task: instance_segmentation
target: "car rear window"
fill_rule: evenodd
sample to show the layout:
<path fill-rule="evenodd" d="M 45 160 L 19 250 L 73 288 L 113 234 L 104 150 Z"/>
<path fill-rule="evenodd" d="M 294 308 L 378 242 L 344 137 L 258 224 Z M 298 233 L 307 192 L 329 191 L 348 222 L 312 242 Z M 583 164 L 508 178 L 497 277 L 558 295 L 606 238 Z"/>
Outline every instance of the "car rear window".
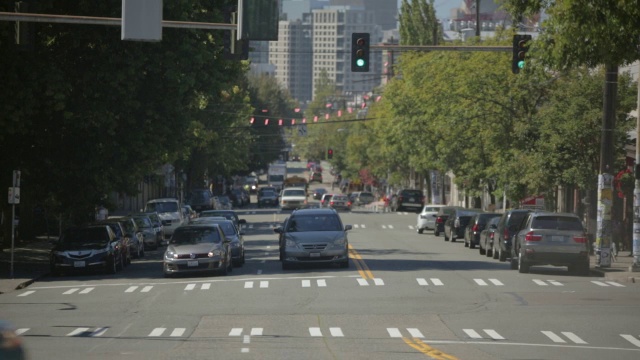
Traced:
<path fill-rule="evenodd" d="M 178 228 L 174 233 L 171 240 L 171 244 L 184 245 L 188 244 L 209 243 L 221 243 L 221 238 L 219 233 L 216 229 L 208 228 Z"/>
<path fill-rule="evenodd" d="M 401 196 L 406 197 L 422 197 L 422 191 L 418 190 L 404 190 L 401 192 Z"/>
<path fill-rule="evenodd" d="M 287 227 L 286 231 L 291 232 L 323 231 L 341 231 L 340 220 L 334 215 L 300 215 L 293 217 L 291 217 L 287 223 Z"/>
<path fill-rule="evenodd" d="M 304 190 L 299 190 L 295 189 L 297 190 L 284 190 L 283 192 L 283 196 L 305 196 L 306 194 Z"/>
<path fill-rule="evenodd" d="M 531 227 L 534 229 L 542 229 L 565 230 L 582 231 L 583 229 L 582 225 L 579 219 L 573 217 L 559 216 L 538 216 L 533 219 Z"/>

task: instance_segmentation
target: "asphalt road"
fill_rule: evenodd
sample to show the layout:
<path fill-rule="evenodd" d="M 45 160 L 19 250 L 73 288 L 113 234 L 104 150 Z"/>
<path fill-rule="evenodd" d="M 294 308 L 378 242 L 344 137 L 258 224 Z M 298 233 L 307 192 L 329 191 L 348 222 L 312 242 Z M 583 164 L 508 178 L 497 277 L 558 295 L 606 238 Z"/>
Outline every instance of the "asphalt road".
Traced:
<path fill-rule="evenodd" d="M 194 275 L 167 279 L 163 277 L 161 267 L 162 249 L 148 252 L 145 259 L 136 261 L 116 275 L 77 275 L 43 279 L 24 289 L 0 296 L 0 314 L 19 329 L 31 359 L 303 359 L 602 359 L 640 359 L 640 285 L 631 283 L 606 282 L 602 279 L 569 275 L 564 268 L 534 267 L 530 274 L 519 274 L 508 266 L 464 247 L 462 242 L 450 243 L 427 232 L 421 235 L 415 232 L 416 213 L 377 213 L 355 211 L 341 214 L 344 223 L 354 225 L 348 236 L 352 248 L 350 268 L 314 267 L 283 271 L 278 260 L 277 237 L 271 229 L 288 215 L 275 209 L 246 209 L 238 212 L 247 222 L 246 233 L 247 263 L 226 276 Z"/>

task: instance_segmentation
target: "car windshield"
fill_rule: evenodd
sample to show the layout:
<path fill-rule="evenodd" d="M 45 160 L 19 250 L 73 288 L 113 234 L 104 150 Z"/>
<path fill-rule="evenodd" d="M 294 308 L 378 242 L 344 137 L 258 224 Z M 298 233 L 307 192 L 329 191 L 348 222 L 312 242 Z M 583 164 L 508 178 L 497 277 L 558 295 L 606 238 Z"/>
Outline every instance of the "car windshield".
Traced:
<path fill-rule="evenodd" d="M 536 216 L 532 221 L 531 227 L 534 229 L 544 229 L 561 230 L 565 230 L 582 231 L 583 229 L 582 225 L 579 219 L 571 217 L 561 216 Z"/>
<path fill-rule="evenodd" d="M 266 191 L 262 193 L 262 196 L 268 197 L 275 196 L 275 192 L 271 191 Z"/>
<path fill-rule="evenodd" d="M 226 237 L 227 236 L 233 236 L 237 234 L 236 229 L 232 222 L 230 222 L 225 219 L 226 220 L 221 220 L 213 221 L 211 222 L 217 223 L 222 230 Z"/>
<path fill-rule="evenodd" d="M 178 228 L 174 233 L 171 239 L 171 244 L 180 245 L 194 244 L 205 243 L 221 243 L 220 233 L 214 228 L 207 227 L 199 228 L 190 228 Z"/>
<path fill-rule="evenodd" d="M 60 239 L 60 243 L 65 244 L 107 244 L 110 240 L 108 233 L 104 228 L 100 227 L 87 227 L 85 228 L 80 228 L 70 229 L 66 231 Z"/>
<path fill-rule="evenodd" d="M 214 211 L 205 211 L 201 212 L 200 217 L 223 217 L 229 220 L 235 221 L 236 219 L 234 214 L 230 212 L 220 211 L 212 210 Z"/>
<path fill-rule="evenodd" d="M 151 220 L 147 217 L 139 217 L 137 216 L 133 218 L 136 224 L 139 228 L 148 228 L 152 227 L 152 225 Z"/>
<path fill-rule="evenodd" d="M 147 214 L 149 218 L 152 222 L 160 222 L 159 216 L 155 213 L 149 213 L 151 214 Z"/>
<path fill-rule="evenodd" d="M 422 196 L 422 192 L 419 190 L 405 190 L 401 192 L 401 196 L 406 197 L 418 197 Z"/>
<path fill-rule="evenodd" d="M 283 192 L 283 196 L 304 196 L 306 195 L 304 190 L 296 189 L 288 189 L 290 190 L 286 190 Z"/>
<path fill-rule="evenodd" d="M 339 219 L 334 215 L 300 215 L 291 217 L 287 223 L 287 227 L 286 231 L 291 232 L 327 231 L 341 231 L 342 229 Z"/>
<path fill-rule="evenodd" d="M 424 210 L 426 212 L 435 212 L 439 211 L 440 208 L 438 207 L 425 207 Z"/>
<path fill-rule="evenodd" d="M 116 223 L 107 223 L 107 224 L 114 232 L 118 237 L 122 237 L 123 236 L 122 229 L 120 225 Z"/>
<path fill-rule="evenodd" d="M 176 202 L 151 202 L 147 204 L 146 210 L 148 211 L 152 211 L 160 213 L 173 212 L 178 212 L 178 203 Z"/>

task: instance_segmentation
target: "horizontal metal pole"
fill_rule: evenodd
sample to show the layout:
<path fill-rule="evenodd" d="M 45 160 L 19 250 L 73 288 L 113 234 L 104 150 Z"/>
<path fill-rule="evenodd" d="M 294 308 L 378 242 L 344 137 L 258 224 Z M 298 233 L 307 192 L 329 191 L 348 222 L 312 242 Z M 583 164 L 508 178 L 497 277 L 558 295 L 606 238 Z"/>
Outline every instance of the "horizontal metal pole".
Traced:
<path fill-rule="evenodd" d="M 371 45 L 370 48 L 373 49 L 383 50 L 410 51 L 474 51 L 497 52 L 508 52 L 512 51 L 512 46 L 425 46 L 395 45 Z"/>
<path fill-rule="evenodd" d="M 0 12 L 0 21 L 7 21 L 37 22 L 50 23 L 84 24 L 93 25 L 121 26 L 121 18 L 115 18 L 79 16 L 65 15 L 37 14 L 23 13 Z M 237 24 L 213 23 L 172 21 L 162 20 L 162 27 L 173 28 L 210 29 L 211 30 L 237 30 Z"/>

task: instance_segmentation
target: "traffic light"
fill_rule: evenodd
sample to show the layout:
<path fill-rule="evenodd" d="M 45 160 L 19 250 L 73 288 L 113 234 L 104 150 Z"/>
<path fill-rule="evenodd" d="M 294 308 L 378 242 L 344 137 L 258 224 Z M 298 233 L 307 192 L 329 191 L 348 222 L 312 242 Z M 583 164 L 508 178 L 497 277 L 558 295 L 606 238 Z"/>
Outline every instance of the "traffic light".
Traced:
<path fill-rule="evenodd" d="M 352 40 L 351 63 L 351 72 L 369 72 L 370 44 L 370 33 L 352 33 Z"/>
<path fill-rule="evenodd" d="M 520 70 L 524 68 L 526 63 L 526 53 L 528 52 L 530 43 L 532 36 L 530 35 L 525 35 L 517 34 L 513 36 L 512 67 L 512 71 L 514 74 L 518 74 Z"/>
<path fill-rule="evenodd" d="M 327 157 L 328 159 L 332 159 L 333 157 L 333 151 L 332 149 L 328 149 L 327 153 Z"/>

